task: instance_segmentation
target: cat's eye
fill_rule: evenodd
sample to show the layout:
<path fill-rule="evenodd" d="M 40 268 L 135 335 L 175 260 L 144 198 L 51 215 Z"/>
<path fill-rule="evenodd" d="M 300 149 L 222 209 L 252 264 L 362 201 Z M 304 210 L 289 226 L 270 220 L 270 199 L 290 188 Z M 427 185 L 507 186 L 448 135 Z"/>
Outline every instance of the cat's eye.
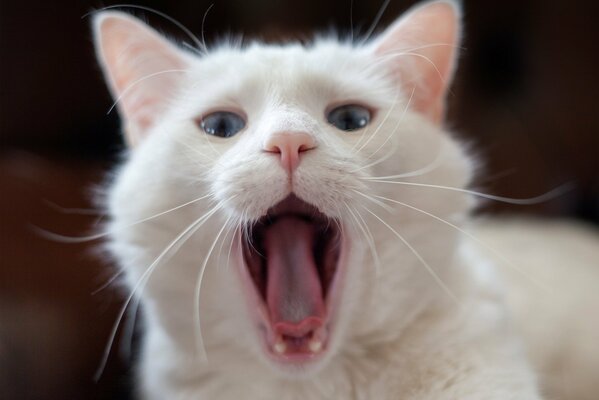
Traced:
<path fill-rule="evenodd" d="M 201 129 L 206 133 L 210 135 L 225 138 L 232 137 L 244 128 L 246 123 L 243 117 L 235 113 L 227 111 L 219 111 L 207 115 L 201 119 L 200 124 Z"/>
<path fill-rule="evenodd" d="M 366 126 L 370 122 L 371 116 L 369 109 L 363 106 L 350 104 L 351 105 L 343 105 L 335 108 L 328 112 L 326 117 L 328 122 L 337 128 L 344 131 L 352 131 L 360 129 Z"/>

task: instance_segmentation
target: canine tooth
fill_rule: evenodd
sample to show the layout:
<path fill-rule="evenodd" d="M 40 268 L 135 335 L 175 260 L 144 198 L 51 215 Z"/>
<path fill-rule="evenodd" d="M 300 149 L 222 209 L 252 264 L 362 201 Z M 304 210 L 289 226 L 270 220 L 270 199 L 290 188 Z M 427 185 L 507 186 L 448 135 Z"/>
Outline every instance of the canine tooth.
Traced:
<path fill-rule="evenodd" d="M 309 344 L 309 349 L 314 353 L 315 353 L 319 352 L 322 348 L 322 342 L 318 340 L 311 340 Z"/>
<path fill-rule="evenodd" d="M 284 354 L 286 350 L 286 346 L 287 347 L 285 343 L 281 341 L 278 342 L 274 344 L 274 351 L 278 354 Z"/>

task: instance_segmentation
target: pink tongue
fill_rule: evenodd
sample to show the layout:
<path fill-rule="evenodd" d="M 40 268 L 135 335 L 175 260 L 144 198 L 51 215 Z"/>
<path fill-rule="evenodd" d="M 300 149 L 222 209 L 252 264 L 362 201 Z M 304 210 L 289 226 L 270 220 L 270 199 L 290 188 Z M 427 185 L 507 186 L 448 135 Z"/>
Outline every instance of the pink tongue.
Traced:
<path fill-rule="evenodd" d="M 325 315 L 325 310 L 321 283 L 313 255 L 314 241 L 314 229 L 312 225 L 298 218 L 292 217 L 282 217 L 266 230 L 264 243 L 267 259 L 267 276 L 266 299 L 273 327 L 281 326 L 280 333 L 290 334 L 294 336 L 302 335 L 306 329 L 313 329 L 320 325 Z"/>

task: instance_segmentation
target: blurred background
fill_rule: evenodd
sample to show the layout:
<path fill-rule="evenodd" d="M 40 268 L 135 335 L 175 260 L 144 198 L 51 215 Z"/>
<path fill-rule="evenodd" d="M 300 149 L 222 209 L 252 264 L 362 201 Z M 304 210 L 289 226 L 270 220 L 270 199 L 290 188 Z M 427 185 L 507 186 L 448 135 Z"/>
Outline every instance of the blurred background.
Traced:
<path fill-rule="evenodd" d="M 102 216 L 77 213 L 70 208 L 90 208 L 93 188 L 100 184 L 123 148 L 117 114 L 106 114 L 111 102 L 94 57 L 88 19 L 83 16 L 90 11 L 117 3 L 110 1 L 14 1 L 0 0 L 0 399 L 130 399 L 131 370 L 135 357 L 121 355 L 118 342 L 101 379 L 94 383 L 93 376 L 124 296 L 110 287 L 94 294 L 114 273 L 113 267 L 94 253 L 97 243 L 71 244 L 51 242 L 35 233 L 33 225 L 67 235 L 81 235 L 89 232 Z M 465 39 L 459 71 L 450 98 L 449 124 L 487 161 L 485 170 L 475 183 L 489 193 L 513 197 L 532 197 L 570 181 L 574 188 L 555 200 L 529 207 L 487 203 L 479 212 L 541 215 L 552 218 L 575 218 L 599 224 L 599 113 L 597 67 L 599 63 L 599 3 L 592 0 L 465 1 Z M 343 32 L 367 32 L 381 6 L 383 0 L 277 0 L 213 0 L 149 1 L 130 2 L 156 9 L 175 18 L 199 36 L 203 33 L 208 43 L 224 33 L 239 33 L 268 40 L 304 36 L 309 32 L 337 27 Z M 122 7 L 173 37 L 189 41 L 178 28 L 164 19 L 143 10 Z M 380 29 L 416 1 L 392 0 L 383 14 Z M 202 19 L 212 3 L 202 28 Z"/>

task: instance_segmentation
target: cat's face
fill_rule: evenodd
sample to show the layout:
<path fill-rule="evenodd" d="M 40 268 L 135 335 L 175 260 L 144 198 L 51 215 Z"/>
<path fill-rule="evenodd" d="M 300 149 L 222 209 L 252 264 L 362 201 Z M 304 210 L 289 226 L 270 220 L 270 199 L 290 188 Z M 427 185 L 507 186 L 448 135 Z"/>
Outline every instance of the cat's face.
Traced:
<path fill-rule="evenodd" d="M 199 57 L 181 52 L 137 21 L 120 13 L 105 13 L 96 18 L 96 35 L 99 53 L 126 126 L 126 131 L 133 148 L 110 193 L 112 250 L 127 272 L 131 288 L 139 291 L 146 300 L 149 325 L 165 331 L 174 345 L 186 352 L 205 350 L 211 363 L 236 368 L 257 358 L 286 371 L 317 371 L 330 361 L 360 353 L 370 336 L 393 336 L 416 310 L 441 291 L 426 269 L 433 264 L 443 276 L 442 262 L 452 255 L 454 237 L 405 205 L 417 207 L 444 218 L 464 211 L 469 204 L 465 198 L 383 181 L 417 182 L 462 187 L 470 177 L 470 166 L 457 145 L 439 127 L 443 112 L 444 93 L 453 71 L 453 51 L 459 31 L 454 5 L 443 1 L 418 8 L 367 45 L 342 44 L 329 40 L 317 41 L 309 47 L 253 45 L 243 49 L 225 47 Z M 136 222 L 190 201 L 194 202 L 140 224 Z"/>

